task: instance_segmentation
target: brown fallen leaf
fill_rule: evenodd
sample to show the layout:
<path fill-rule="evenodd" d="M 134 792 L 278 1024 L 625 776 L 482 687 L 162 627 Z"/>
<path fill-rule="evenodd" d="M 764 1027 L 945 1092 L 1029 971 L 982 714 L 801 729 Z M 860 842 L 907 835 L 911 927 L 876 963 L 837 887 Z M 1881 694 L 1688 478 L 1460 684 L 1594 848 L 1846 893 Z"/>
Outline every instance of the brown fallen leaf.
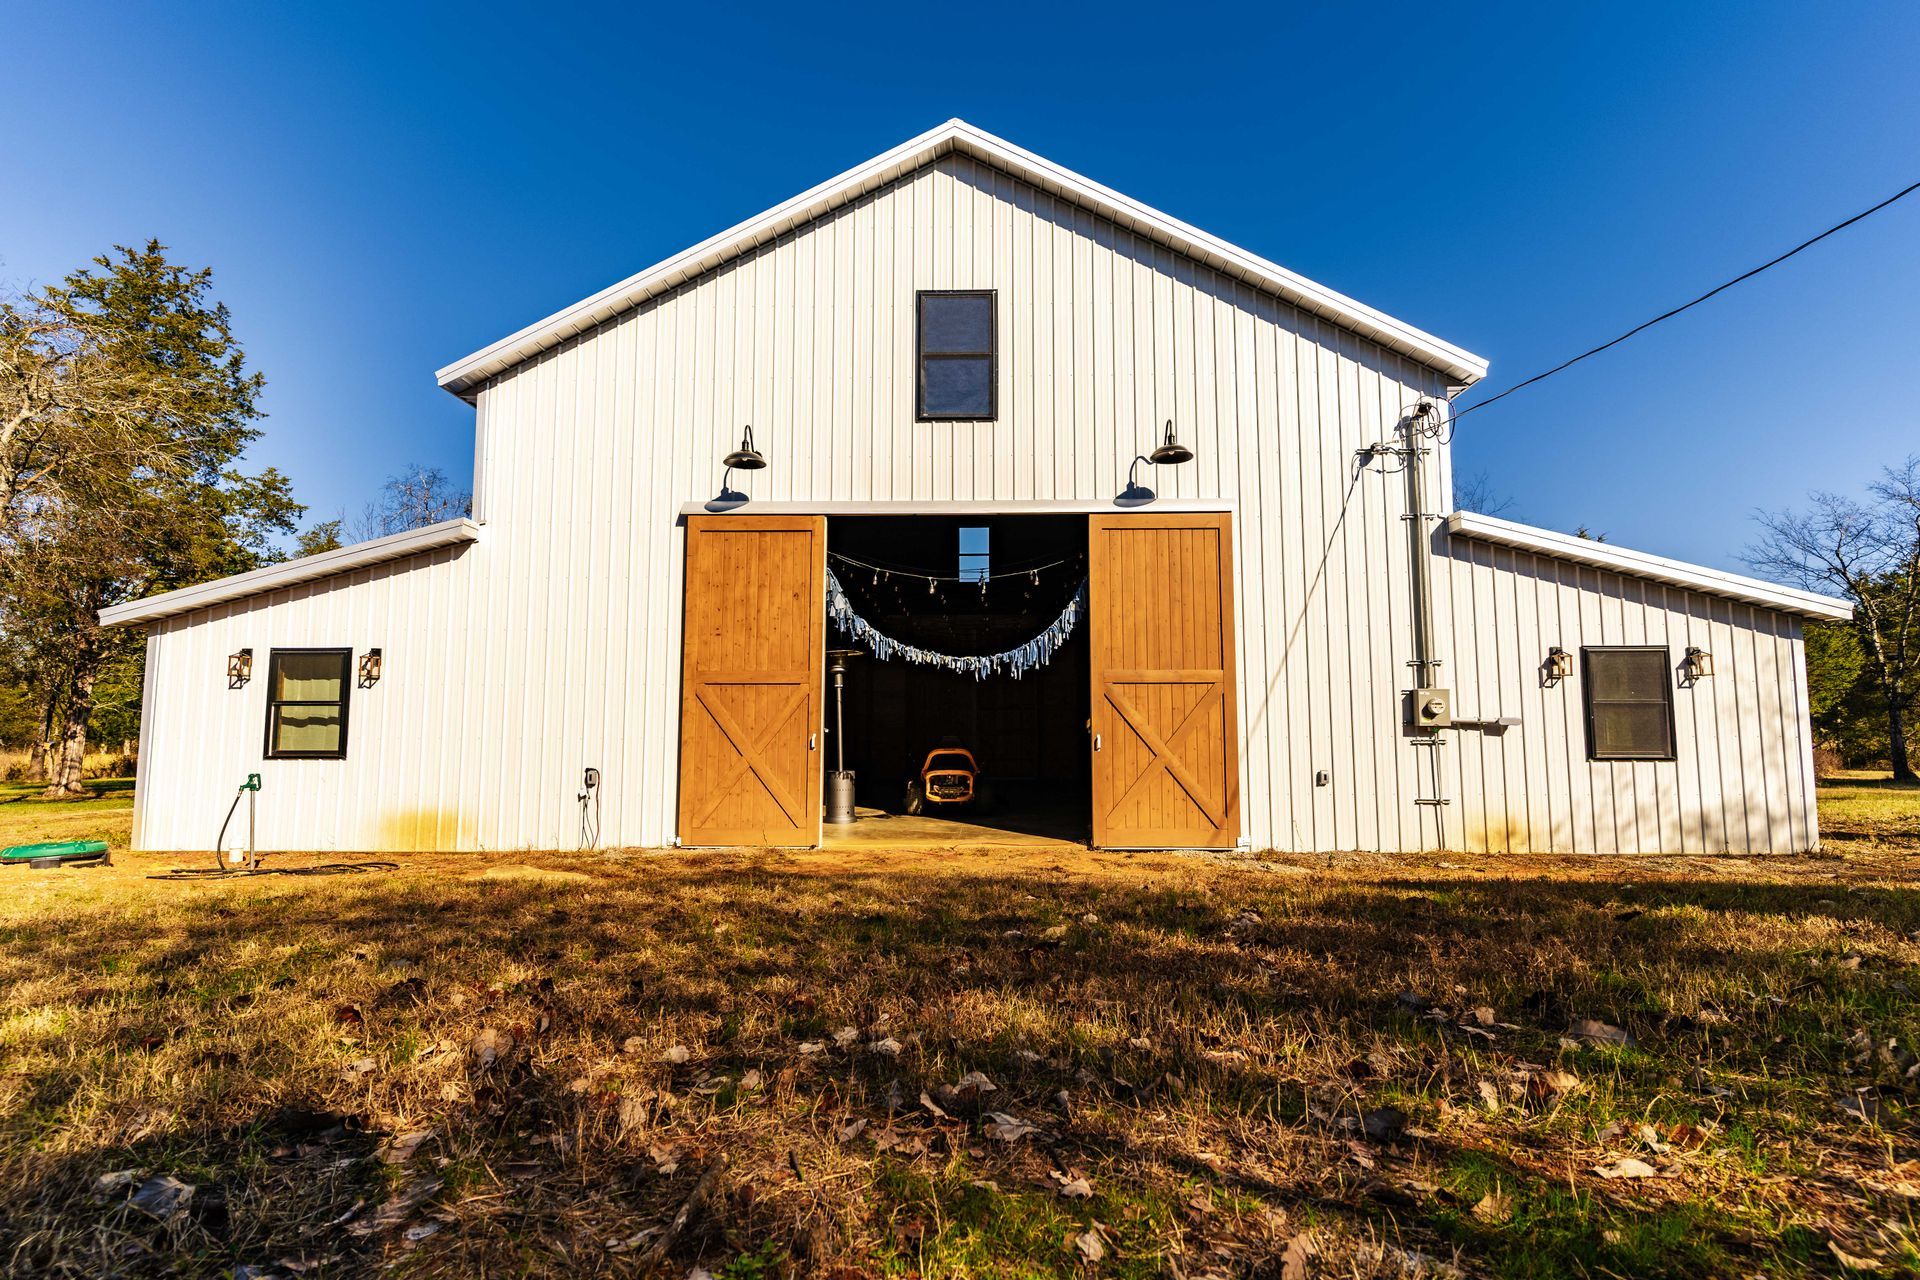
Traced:
<path fill-rule="evenodd" d="M 1075 1238 L 1074 1244 L 1083 1259 L 1091 1264 L 1101 1261 L 1106 1255 L 1107 1250 L 1096 1230 L 1091 1229 Z"/>
<path fill-rule="evenodd" d="M 376 1153 L 379 1159 L 388 1164 L 400 1164 L 409 1160 L 426 1140 L 434 1136 L 435 1130 L 430 1128 L 394 1135 L 381 1144 Z"/>
<path fill-rule="evenodd" d="M 1879 1260 L 1852 1254 L 1841 1247 L 1837 1242 L 1829 1240 L 1828 1249 L 1843 1268 L 1856 1271 L 1878 1271 L 1882 1265 Z"/>
<path fill-rule="evenodd" d="M 1593 1171 L 1605 1179 L 1637 1179 L 1657 1176 L 1657 1170 L 1641 1161 L 1630 1157 L 1625 1157 L 1610 1165 L 1596 1166 Z"/>
<path fill-rule="evenodd" d="M 986 1135 L 1005 1142 L 1016 1141 L 1037 1131 L 1037 1127 L 1008 1113 L 1000 1112 L 991 1112 L 987 1114 Z"/>
<path fill-rule="evenodd" d="M 1507 1222 L 1511 1215 L 1511 1197 L 1502 1191 L 1496 1189 L 1486 1193 L 1471 1209 L 1474 1217 L 1484 1222 L 1495 1224 Z"/>
<path fill-rule="evenodd" d="M 131 1198 L 130 1203 L 136 1209 L 156 1219 L 165 1220 L 187 1206 L 196 1194 L 197 1187 L 168 1175 L 161 1175 L 149 1179 L 140 1185 Z"/>
<path fill-rule="evenodd" d="M 1623 1028 L 1595 1019 L 1575 1019 L 1568 1028 L 1568 1034 L 1577 1040 L 1630 1045 L 1635 1043 L 1634 1037 Z"/>
<path fill-rule="evenodd" d="M 1307 1231 L 1293 1237 L 1288 1241 L 1282 1254 L 1281 1280 L 1308 1280 L 1310 1260 L 1318 1253 L 1314 1232 Z"/>
<path fill-rule="evenodd" d="M 1071 1177 L 1056 1170 L 1049 1170 L 1049 1176 L 1058 1186 L 1059 1195 L 1069 1199 L 1091 1199 L 1094 1193 L 1090 1182 L 1086 1177 L 1077 1175 Z"/>
<path fill-rule="evenodd" d="M 482 1069 L 489 1067 L 513 1048 L 513 1038 L 504 1032 L 494 1028 L 482 1028 L 474 1037 L 470 1045 L 470 1051 Z"/>

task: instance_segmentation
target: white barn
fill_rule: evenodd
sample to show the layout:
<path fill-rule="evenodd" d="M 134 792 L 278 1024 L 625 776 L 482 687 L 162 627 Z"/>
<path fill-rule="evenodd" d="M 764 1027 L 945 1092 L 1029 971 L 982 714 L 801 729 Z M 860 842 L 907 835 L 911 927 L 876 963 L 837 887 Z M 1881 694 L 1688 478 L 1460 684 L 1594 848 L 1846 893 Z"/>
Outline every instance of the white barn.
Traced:
<path fill-rule="evenodd" d="M 1843 601 L 1451 509 L 1447 405 L 1486 372 L 1483 360 L 959 121 L 952 121 L 439 371 L 440 385 L 477 408 L 474 516 L 113 608 L 103 620 L 149 634 L 134 846 L 155 851 L 209 849 L 238 781 L 259 772 L 261 847 L 337 851 L 819 843 L 830 747 L 847 750 L 866 812 L 891 808 L 928 750 L 954 737 L 975 752 L 1015 830 L 1022 805 L 1100 846 L 1398 850 L 1795 852 L 1818 845 L 1801 621 L 1848 615 Z M 833 742 L 826 650 L 849 642 L 826 608 L 829 571 L 862 621 L 903 643 L 964 657 L 1017 646 L 1065 615 L 1067 635 L 1021 680 L 860 657 L 851 664 L 845 740 Z M 765 469 L 722 472 L 749 423 Z M 1143 462 L 1170 426 L 1191 461 Z"/>

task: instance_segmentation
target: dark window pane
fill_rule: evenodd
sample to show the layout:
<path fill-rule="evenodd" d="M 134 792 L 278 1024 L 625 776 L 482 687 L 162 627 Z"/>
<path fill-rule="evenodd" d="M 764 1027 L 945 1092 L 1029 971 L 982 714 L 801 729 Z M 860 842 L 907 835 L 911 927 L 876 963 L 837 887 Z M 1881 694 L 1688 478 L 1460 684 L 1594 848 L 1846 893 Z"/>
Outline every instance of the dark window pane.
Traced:
<path fill-rule="evenodd" d="M 274 751 L 287 753 L 337 753 L 340 749 L 343 716 L 341 707 L 337 705 L 323 706 L 286 706 L 274 708 Z"/>
<path fill-rule="evenodd" d="M 1666 707 L 1660 703 L 1597 705 L 1594 711 L 1595 753 L 1602 756 L 1663 757 L 1669 752 Z"/>
<path fill-rule="evenodd" d="M 1661 699 L 1667 682 L 1666 654 L 1662 651 L 1629 651 L 1625 652 L 1594 652 L 1590 666 L 1593 697 L 1598 700 L 1627 699 Z"/>
<path fill-rule="evenodd" d="M 991 358 L 983 357 L 936 358 L 923 360 L 923 411 L 929 415 L 940 416 L 989 417 L 992 411 L 991 382 Z"/>
<path fill-rule="evenodd" d="M 290 653 L 274 654 L 275 679 L 269 696 L 272 701 L 338 701 L 345 674 L 345 663 L 341 655 L 332 653 Z"/>
<path fill-rule="evenodd" d="M 1584 691 L 1589 731 L 1589 756 L 1598 760 L 1669 759 L 1674 751 L 1672 710 L 1673 682 L 1668 666 L 1669 652 L 1664 648 L 1590 648 L 1585 651 L 1586 686 Z"/>
<path fill-rule="evenodd" d="M 964 295 L 946 296 L 929 294 L 922 296 L 921 338 L 923 353 L 951 352 L 982 353 L 990 351 L 992 343 L 992 299 L 990 295 Z"/>

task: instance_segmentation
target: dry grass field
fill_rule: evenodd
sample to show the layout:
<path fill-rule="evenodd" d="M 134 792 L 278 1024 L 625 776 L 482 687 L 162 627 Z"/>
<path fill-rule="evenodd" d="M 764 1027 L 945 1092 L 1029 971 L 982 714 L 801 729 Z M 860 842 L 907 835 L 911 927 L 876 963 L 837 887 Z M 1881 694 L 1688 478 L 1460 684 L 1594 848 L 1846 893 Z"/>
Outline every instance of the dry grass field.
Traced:
<path fill-rule="evenodd" d="M 383 875 L 177 883 L 144 879 L 177 859 L 122 857 L 112 870 L 8 871 L 0 897 L 0 1271 L 16 1276 L 674 1275 L 1306 1277 L 1892 1275 L 1920 1271 L 1914 1053 L 1920 1033 L 1920 795 L 1859 782 L 1826 791 L 1827 851 L 1804 859 L 1321 858 L 1276 860 L 1087 854 L 560 854 L 518 858 L 421 856 Z M 127 828 L 123 798 L 79 808 L 0 802 L 0 839 Z"/>

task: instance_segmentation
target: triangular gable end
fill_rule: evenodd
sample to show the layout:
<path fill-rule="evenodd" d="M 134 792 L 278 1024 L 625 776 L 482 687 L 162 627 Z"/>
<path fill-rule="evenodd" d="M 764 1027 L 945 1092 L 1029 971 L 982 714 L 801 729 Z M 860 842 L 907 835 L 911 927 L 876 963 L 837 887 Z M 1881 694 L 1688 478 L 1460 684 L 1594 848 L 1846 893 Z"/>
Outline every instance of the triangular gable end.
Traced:
<path fill-rule="evenodd" d="M 1443 375 L 1460 388 L 1485 377 L 1487 361 L 961 121 L 956 118 L 438 371 L 439 386 L 472 401 L 484 381 L 788 232 L 950 153 L 963 153 L 1232 277 L 1272 292 L 1291 305 L 1323 317 Z"/>

